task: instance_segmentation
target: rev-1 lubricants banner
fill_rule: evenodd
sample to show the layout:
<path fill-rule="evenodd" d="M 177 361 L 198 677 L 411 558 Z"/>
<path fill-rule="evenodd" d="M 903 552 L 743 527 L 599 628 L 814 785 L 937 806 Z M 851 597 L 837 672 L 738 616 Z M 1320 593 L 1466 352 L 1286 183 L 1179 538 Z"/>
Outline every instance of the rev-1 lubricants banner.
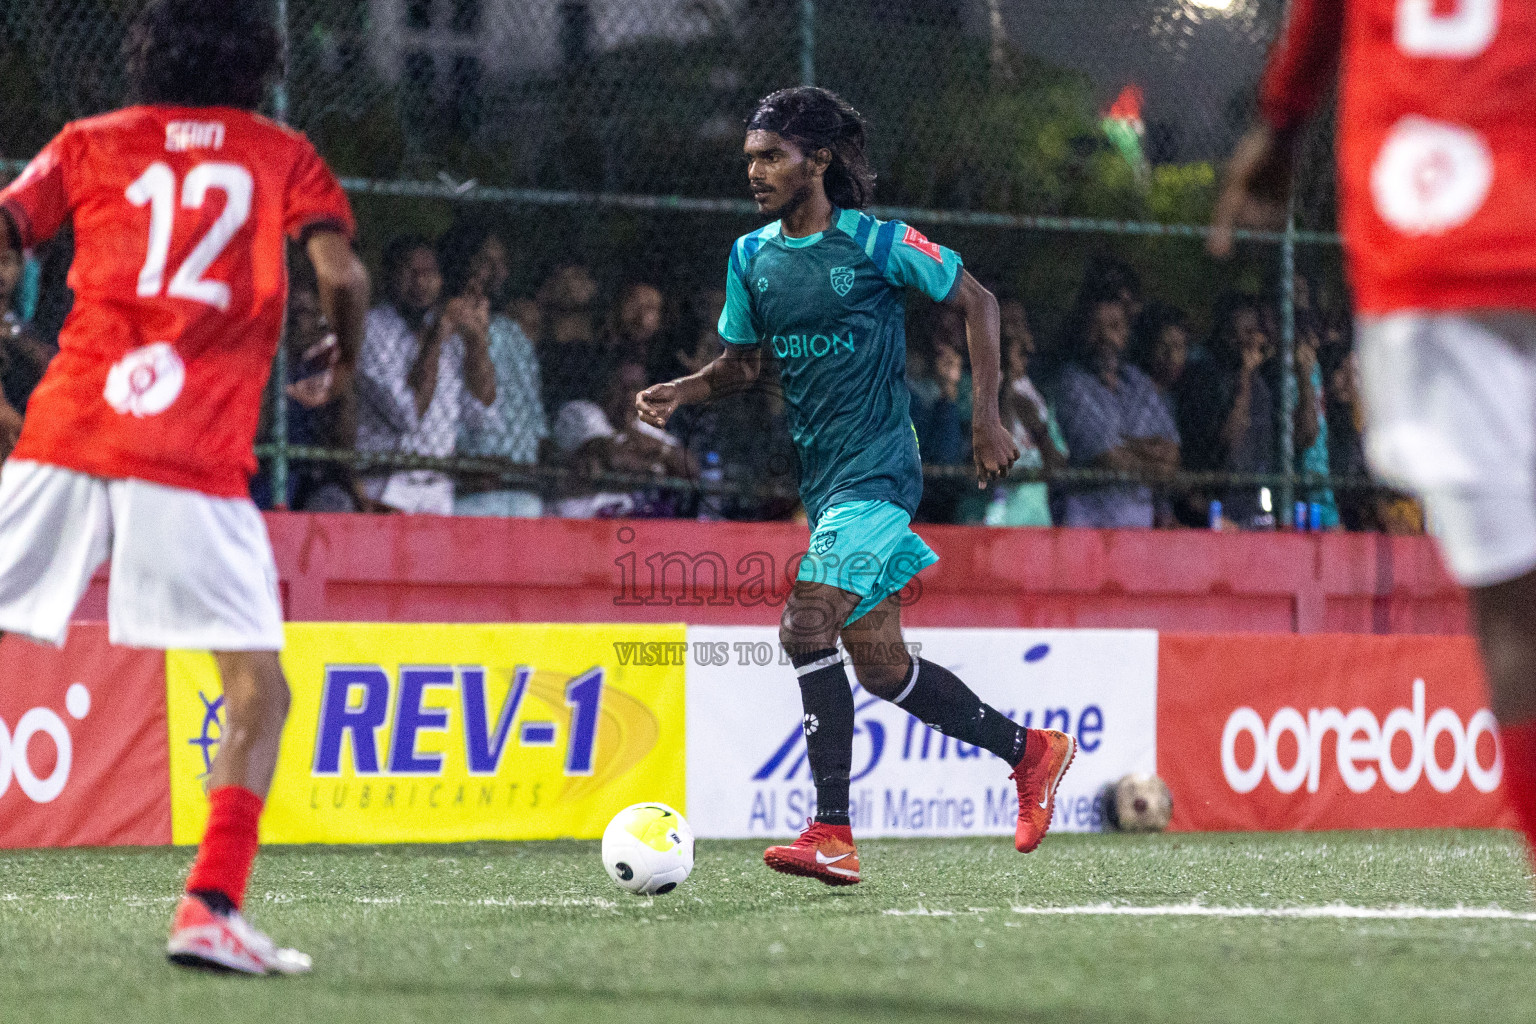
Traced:
<path fill-rule="evenodd" d="M 414 842 L 598 837 L 614 813 L 634 801 L 661 800 L 684 809 L 684 627 L 680 625 L 414 625 L 289 623 L 283 662 L 294 696 L 277 772 L 261 831 L 266 842 L 311 843 Z M 204 783 L 225 722 L 218 674 L 209 655 L 171 652 L 167 667 L 174 842 L 195 843 L 207 819 Z"/>
<path fill-rule="evenodd" d="M 925 658 L 950 669 L 997 709 L 1028 726 L 1057 728 L 1078 738 L 1080 754 L 1060 785 L 1054 828 L 1065 831 L 1095 829 L 1102 826 L 1095 797 L 1102 786 L 1130 772 L 1155 770 L 1157 633 L 1137 630 L 908 629 L 905 638 Z M 814 794 L 801 727 L 802 709 L 794 670 L 779 655 L 776 629 L 752 627 L 691 627 L 688 631 L 688 815 L 697 835 L 722 838 L 793 835 L 815 811 Z M 945 738 L 896 706 L 857 689 L 850 811 L 855 832 L 862 836 L 1013 834 L 1018 800 L 1008 767 L 990 753 Z"/>

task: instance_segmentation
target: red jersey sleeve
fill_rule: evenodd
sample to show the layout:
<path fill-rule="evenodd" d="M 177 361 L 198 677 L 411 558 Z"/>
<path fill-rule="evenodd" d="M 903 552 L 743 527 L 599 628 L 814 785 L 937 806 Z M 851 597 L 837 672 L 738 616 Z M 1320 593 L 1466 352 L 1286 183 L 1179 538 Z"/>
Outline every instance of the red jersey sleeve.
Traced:
<path fill-rule="evenodd" d="M 352 237 L 355 231 L 355 223 L 348 199 L 339 182 L 309 142 L 304 140 L 289 184 L 284 224 L 284 232 L 297 241 L 309 228 L 330 227 Z"/>
<path fill-rule="evenodd" d="M 72 207 L 67 181 L 68 158 L 71 148 L 70 130 L 66 128 L 47 145 L 28 165 L 17 179 L 0 192 L 0 204 L 10 216 L 20 237 L 22 248 L 29 248 L 52 237 L 70 216 Z"/>
<path fill-rule="evenodd" d="M 1293 0 L 1286 23 L 1270 54 L 1260 86 L 1259 107 L 1263 120 L 1279 133 L 1293 130 L 1312 112 L 1333 80 L 1337 68 L 1342 42 L 1345 0 Z"/>

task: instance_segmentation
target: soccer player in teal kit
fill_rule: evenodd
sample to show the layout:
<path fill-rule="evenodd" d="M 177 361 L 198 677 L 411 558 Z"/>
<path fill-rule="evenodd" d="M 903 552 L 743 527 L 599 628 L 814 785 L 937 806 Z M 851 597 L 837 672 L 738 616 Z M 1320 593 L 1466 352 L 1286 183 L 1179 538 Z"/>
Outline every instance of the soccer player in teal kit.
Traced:
<path fill-rule="evenodd" d="M 800 490 L 812 532 L 809 548 L 781 620 L 780 640 L 799 676 L 809 759 L 817 792 L 817 816 L 793 845 L 769 848 L 764 859 L 773 869 L 841 886 L 859 882 L 859 863 L 847 813 L 855 710 L 838 637 L 862 686 L 957 740 L 985 748 L 1009 763 L 1019 796 L 1016 848 L 1031 852 L 1049 828 L 1057 785 L 1077 751 L 1073 738 L 1055 730 L 1024 729 L 985 704 L 948 669 L 909 654 L 902 640 L 897 592 L 937 555 L 908 527 L 922 492 L 921 466 L 905 380 L 904 289 L 912 287 L 963 312 L 966 322 L 974 385 L 973 444 L 979 487 L 1002 477 L 1019 454 L 999 415 L 999 325 L 996 299 L 962 267 L 960 258 L 901 222 L 882 222 L 861 211 L 872 197 L 874 176 L 865 157 L 865 122 L 848 103 L 825 89 L 804 87 L 782 90 L 762 100 L 748 126 L 745 146 L 750 187 L 760 211 L 778 219 L 736 241 L 729 257 L 726 306 L 718 330 L 726 344 L 724 353 L 695 374 L 649 388 L 636 397 L 641 417 L 659 428 L 680 405 L 699 403 L 752 385 L 766 345 L 777 361 L 800 465 Z"/>

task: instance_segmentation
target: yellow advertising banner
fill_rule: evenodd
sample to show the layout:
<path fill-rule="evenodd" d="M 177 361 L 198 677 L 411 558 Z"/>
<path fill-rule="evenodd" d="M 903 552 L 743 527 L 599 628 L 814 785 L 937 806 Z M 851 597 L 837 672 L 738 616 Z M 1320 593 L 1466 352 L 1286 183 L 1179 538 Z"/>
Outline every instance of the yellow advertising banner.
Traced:
<path fill-rule="evenodd" d="M 597 838 L 615 812 L 636 801 L 662 801 L 683 809 L 685 789 L 685 629 L 681 624 L 437 625 L 289 623 L 283 662 L 294 697 L 274 783 L 261 824 L 261 840 L 274 843 L 354 843 Z M 166 661 L 174 842 L 198 842 L 209 812 L 203 785 L 225 723 L 220 682 L 211 655 L 172 651 Z"/>

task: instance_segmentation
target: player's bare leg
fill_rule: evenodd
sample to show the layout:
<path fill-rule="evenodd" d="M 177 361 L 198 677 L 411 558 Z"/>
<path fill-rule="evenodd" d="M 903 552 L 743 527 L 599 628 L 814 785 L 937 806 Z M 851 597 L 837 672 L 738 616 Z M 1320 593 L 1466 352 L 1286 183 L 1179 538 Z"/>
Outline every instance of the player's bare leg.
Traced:
<path fill-rule="evenodd" d="M 210 819 L 188 882 L 186 896 L 177 910 L 168 952 L 175 963 L 258 974 L 297 973 L 310 969 L 307 955 L 280 948 L 245 922 L 239 911 L 257 848 L 257 824 L 272 781 L 291 696 L 276 652 L 227 652 L 215 654 L 223 682 L 226 727 L 209 776 Z"/>
<path fill-rule="evenodd" d="M 1503 780 L 1531 849 L 1536 852 L 1536 571 L 1505 582 L 1471 590 L 1472 605 L 1494 713 L 1499 722 L 1504 766 Z"/>
<path fill-rule="evenodd" d="M 1056 730 L 1024 729 L 984 702 L 950 670 L 908 651 L 903 639 L 899 595 L 892 595 L 841 631 L 844 647 L 854 664 L 860 684 L 871 693 L 892 702 L 944 734 L 996 754 L 1012 767 L 1020 802 L 1016 830 L 1016 848 L 1023 852 L 1034 851 L 1050 826 L 1057 787 L 1076 753 L 1075 739 Z"/>

